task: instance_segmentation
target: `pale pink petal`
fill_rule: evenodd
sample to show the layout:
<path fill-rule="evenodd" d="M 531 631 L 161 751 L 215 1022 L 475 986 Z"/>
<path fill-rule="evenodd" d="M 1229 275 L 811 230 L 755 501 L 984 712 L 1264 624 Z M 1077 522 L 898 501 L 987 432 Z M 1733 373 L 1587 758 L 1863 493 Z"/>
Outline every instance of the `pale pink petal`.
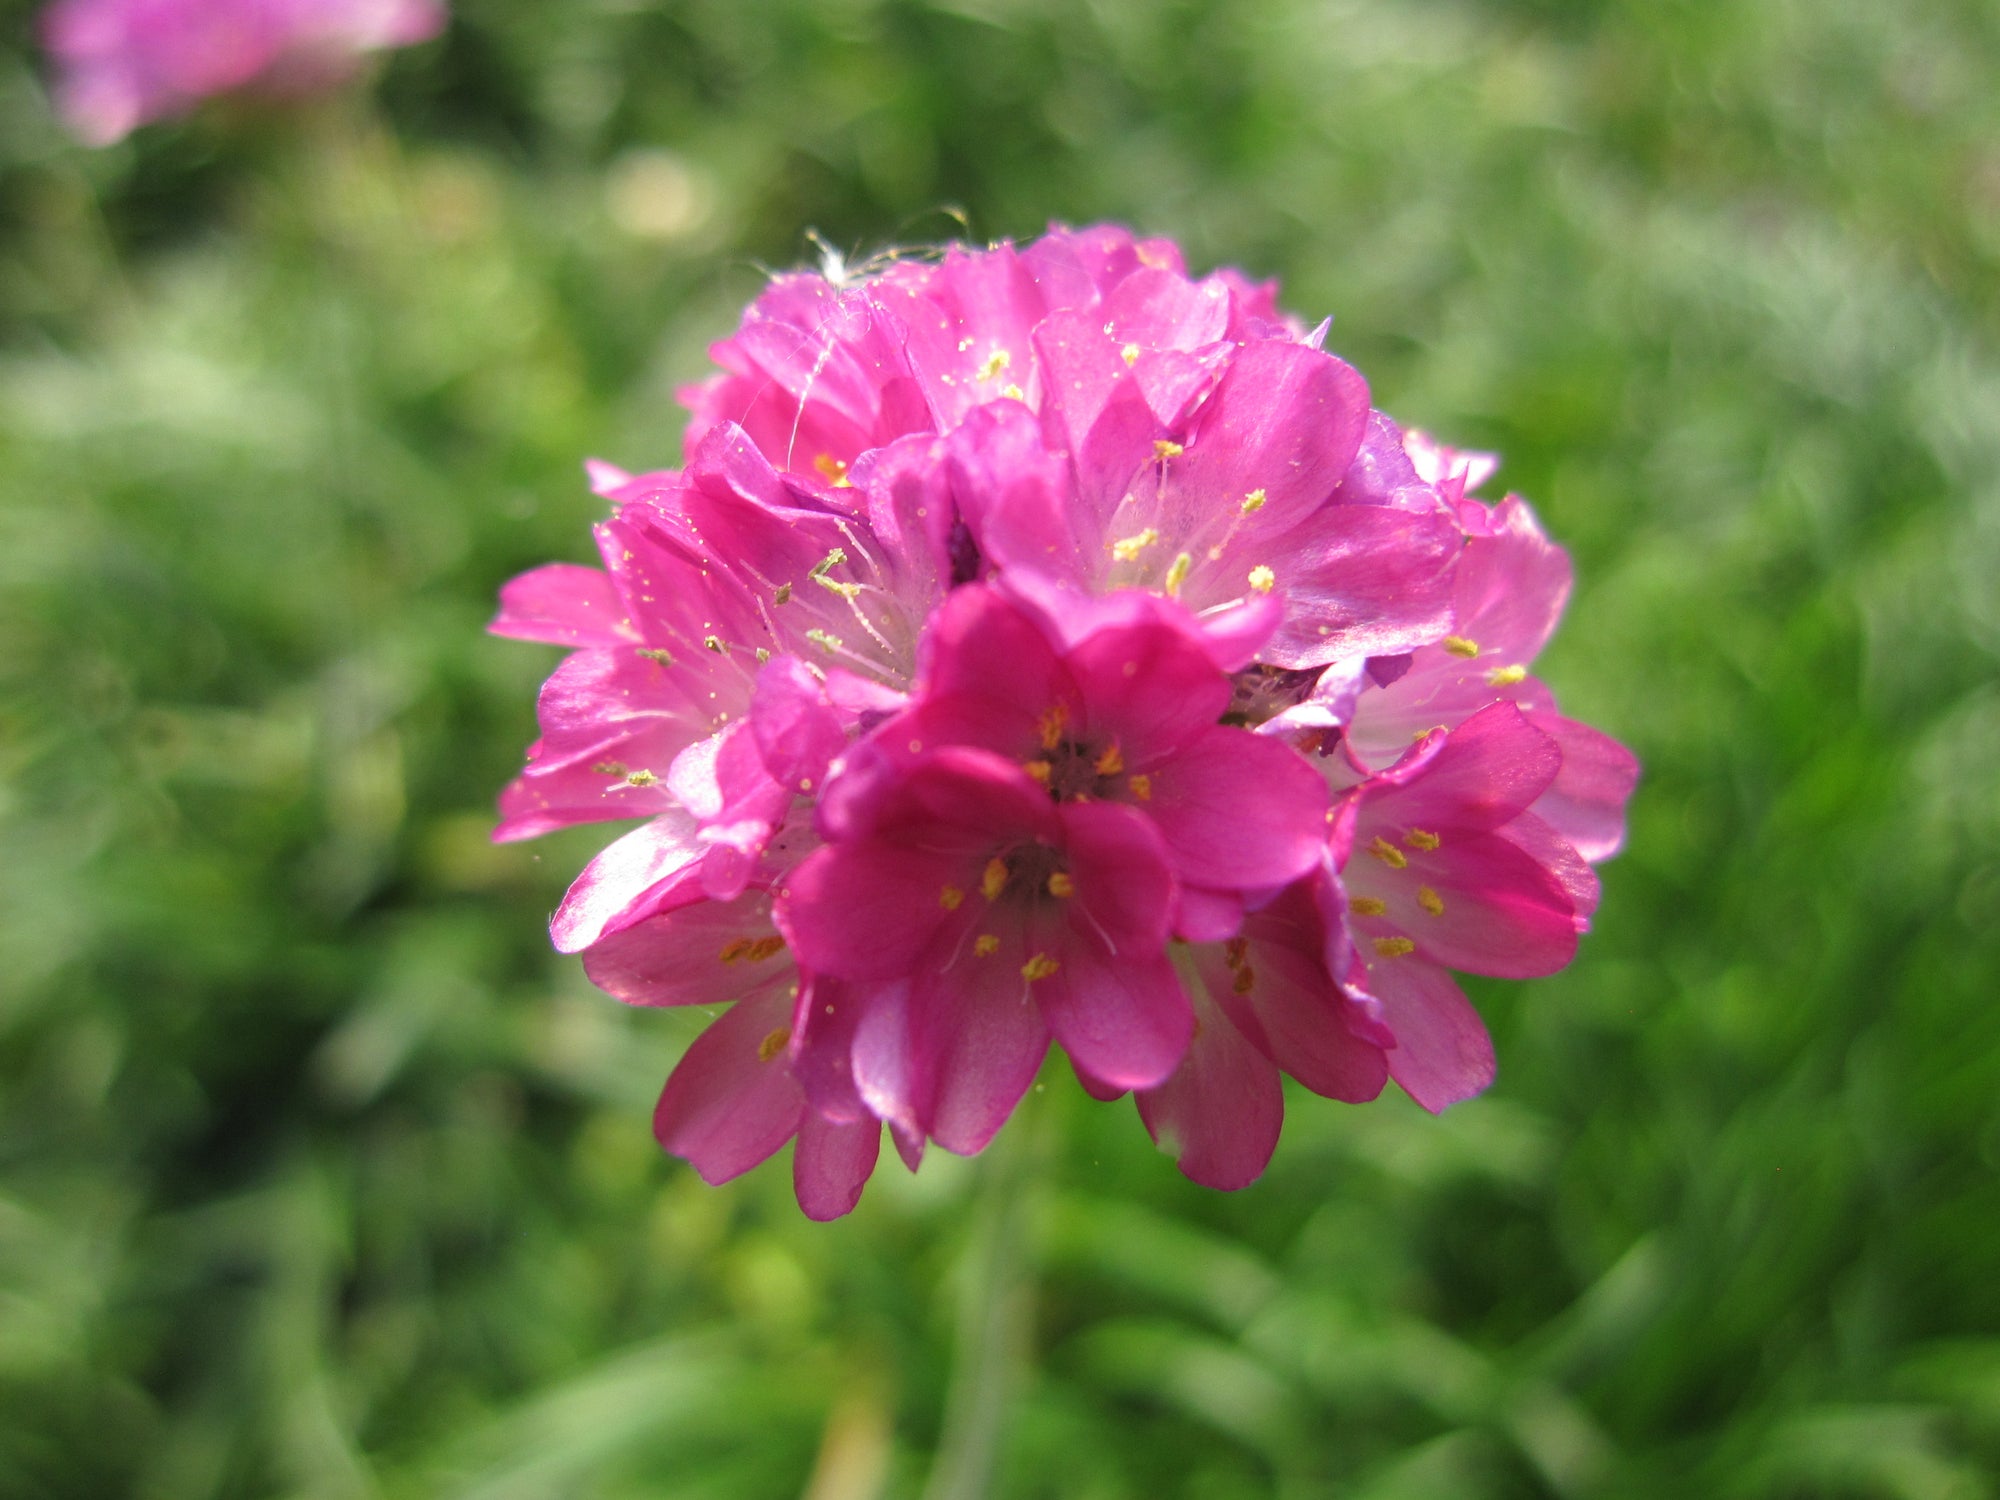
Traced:
<path fill-rule="evenodd" d="M 793 1171 L 795 1197 L 807 1218 L 823 1222 L 843 1217 L 855 1207 L 877 1162 L 882 1126 L 873 1116 L 850 1123 L 832 1123 L 809 1109 L 803 1112 L 794 1148 Z"/>
<path fill-rule="evenodd" d="M 608 646 L 637 642 L 636 633 L 625 618 L 625 607 L 608 574 L 598 569 L 556 562 L 519 575 L 500 588 L 500 612 L 487 629 L 496 636 L 575 647 Z"/>
<path fill-rule="evenodd" d="M 1530 722 L 1553 738 L 1562 752 L 1562 766 L 1554 781 L 1532 807 L 1535 813 L 1549 822 L 1587 861 L 1596 862 L 1609 858 L 1622 847 L 1625 833 L 1625 805 L 1636 787 L 1640 763 L 1630 750 L 1603 732 L 1547 711 L 1530 713 Z"/>
<path fill-rule="evenodd" d="M 1434 1114 L 1482 1091 L 1495 1079 L 1495 1062 L 1490 1035 L 1460 988 L 1443 969 L 1410 956 L 1369 960 L 1366 981 L 1397 1041 L 1388 1055 L 1389 1075 L 1421 1106 Z"/>
<path fill-rule="evenodd" d="M 654 1133 L 668 1152 L 685 1158 L 710 1185 L 726 1182 L 769 1158 L 797 1131 L 805 1105 L 785 1063 L 783 1045 L 790 1023 L 790 997 L 777 992 L 736 1004 L 697 1039 L 671 1074 L 654 1113 Z"/>

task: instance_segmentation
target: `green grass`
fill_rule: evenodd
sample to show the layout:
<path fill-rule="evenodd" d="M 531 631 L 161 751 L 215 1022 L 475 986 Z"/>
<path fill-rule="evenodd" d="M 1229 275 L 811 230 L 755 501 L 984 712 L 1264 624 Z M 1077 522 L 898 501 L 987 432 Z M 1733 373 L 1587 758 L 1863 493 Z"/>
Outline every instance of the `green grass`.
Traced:
<path fill-rule="evenodd" d="M 1046 219 L 1121 219 L 1182 238 L 1192 260 L 1276 275 L 1400 418 L 1505 455 L 1503 474 L 1575 552 L 1581 585 L 1545 670 L 1569 709 L 1633 743 L 1648 768 L 1594 934 L 1564 975 L 1478 991 L 1501 1050 L 1499 1086 L 1436 1122 L 1399 1100 L 1354 1109 L 1299 1095 L 1267 1178 L 1230 1197 L 1186 1185 L 1124 1107 L 1092 1106 L 1059 1069 L 1029 1104 L 1023 1247 L 1029 1358 L 1003 1434 L 1003 1496 L 1967 1500 L 1996 1494 L 2000 1436 L 2000 144 L 2000 13 L 1970 0 L 1216 3 L 462 0 L 453 31 L 346 100 L 291 118 L 215 112 L 88 154 L 50 122 L 18 2 L 0 56 L 0 1496 L 68 1497 L 753 1497 L 801 1492 L 820 1455 L 914 1497 L 940 1433 L 983 1163 L 885 1169 L 852 1219 L 822 1228 L 798 1217 L 782 1165 L 713 1191 L 652 1145 L 649 1102 L 700 1018 L 623 1010 L 546 949 L 542 920 L 600 834 L 494 849 L 484 837 L 554 653 L 481 636 L 496 584 L 525 565 L 587 555 L 586 453 L 641 467 L 678 459 L 673 389 L 810 225 L 855 252 L 955 233 L 1031 235 Z"/>

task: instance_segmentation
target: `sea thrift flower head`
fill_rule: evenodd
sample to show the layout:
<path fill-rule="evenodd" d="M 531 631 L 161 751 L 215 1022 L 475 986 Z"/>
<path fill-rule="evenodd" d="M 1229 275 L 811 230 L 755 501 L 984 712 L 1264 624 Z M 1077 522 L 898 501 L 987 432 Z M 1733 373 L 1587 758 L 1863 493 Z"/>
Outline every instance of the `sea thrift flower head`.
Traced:
<path fill-rule="evenodd" d="M 208 97 L 245 90 L 277 97 L 315 91 L 346 78 L 364 54 L 426 40 L 441 31 L 446 17 L 440 0 L 57 0 L 43 16 L 43 41 L 61 71 L 56 90 L 60 110 L 76 134 L 91 145 L 109 145 L 148 121 L 185 112 Z"/>
<path fill-rule="evenodd" d="M 729 1005 L 672 1071 L 654 1121 L 659 1140 L 716 1182 L 792 1144 L 795 1190 L 815 1218 L 847 1212 L 874 1166 L 882 1128 L 913 1170 L 930 1144 L 969 1154 L 988 1144 L 1057 1048 L 1095 1098 L 1133 1094 L 1143 1125 L 1194 1181 L 1237 1189 L 1261 1174 L 1281 1134 L 1284 1076 L 1332 1100 L 1370 1100 L 1391 1080 L 1431 1111 L 1478 1093 L 1494 1078 L 1493 1046 L 1453 973 L 1532 978 L 1567 964 L 1600 896 L 1592 864 L 1617 850 L 1638 765 L 1617 741 L 1564 715 L 1530 669 L 1566 605 L 1571 567 L 1521 500 L 1480 498 L 1497 460 L 1444 447 L 1373 409 L 1364 379 L 1276 306 L 1275 289 L 1227 272 L 1192 279 L 1175 246 L 1102 225 L 1034 241 L 778 277 L 714 351 L 721 374 L 689 389 L 684 467 L 635 475 L 593 460 L 602 569 L 557 562 L 507 584 L 495 632 L 569 649 L 544 689 L 526 771 L 501 795 L 503 840 L 595 820 L 644 819 L 583 870 L 552 921 L 552 937 L 608 993 L 635 1005 Z"/>

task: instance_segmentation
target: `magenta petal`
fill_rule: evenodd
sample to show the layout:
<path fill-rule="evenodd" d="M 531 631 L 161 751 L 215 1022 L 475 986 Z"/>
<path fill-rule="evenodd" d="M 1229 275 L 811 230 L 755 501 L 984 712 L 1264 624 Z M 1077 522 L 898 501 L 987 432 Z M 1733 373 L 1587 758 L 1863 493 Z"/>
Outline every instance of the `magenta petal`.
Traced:
<path fill-rule="evenodd" d="M 1469 541 L 1455 592 L 1460 634 L 1477 642 L 1483 654 L 1503 662 L 1531 663 L 1551 636 L 1567 602 L 1573 575 L 1567 554 L 1547 538 L 1527 503 L 1511 495 L 1492 511 L 1490 534 Z"/>
<path fill-rule="evenodd" d="M 587 865 L 570 887 L 551 922 L 551 937 L 557 952 L 580 953 L 607 933 L 646 915 L 646 901 L 688 873 L 703 852 L 692 819 L 678 809 L 669 811 L 614 842 Z M 691 891 L 685 899 L 698 899 Z"/>
<path fill-rule="evenodd" d="M 832 1122 L 851 1122 L 869 1113 L 855 1083 L 853 1060 L 854 1039 L 862 1018 L 876 1001 L 882 986 L 844 982 L 823 974 L 804 973 L 796 1003 L 791 1058 L 792 1071 L 814 1111 Z"/>
<path fill-rule="evenodd" d="M 1422 1107 L 1434 1114 L 1489 1087 L 1495 1077 L 1495 1059 L 1488 1031 L 1461 990 L 1445 970 L 1411 957 L 1374 961 L 1368 971 L 1368 984 L 1397 1040 L 1388 1057 L 1390 1075 Z"/>
<path fill-rule="evenodd" d="M 1332 356 L 1290 343 L 1270 342 L 1241 346 L 1197 418 L 1198 430 L 1169 474 L 1177 491 L 1212 497 L 1212 504 L 1231 507 L 1252 491 L 1264 492 L 1263 525 L 1279 531 L 1301 521 L 1332 493 L 1357 450 L 1369 408 L 1367 385 L 1355 369 Z"/>
<path fill-rule="evenodd" d="M 584 971 L 596 986 L 626 1003 L 654 1006 L 720 1005 L 788 980 L 796 972 L 792 957 L 778 941 L 770 919 L 768 893 L 752 892 L 732 902 L 698 900 L 612 931 L 582 951 Z"/>
<path fill-rule="evenodd" d="M 1219 942 L 1236 935 L 1244 921 L 1244 897 L 1240 891 L 1211 890 L 1185 885 L 1180 888 L 1173 924 L 1175 936 L 1190 942 Z"/>
<path fill-rule="evenodd" d="M 1579 930 L 1587 930 L 1587 920 L 1596 910 L 1601 894 L 1601 884 L 1593 868 L 1557 829 L 1533 811 L 1515 818 L 1500 831 L 1499 837 L 1522 850 L 1561 886 L 1577 915 Z"/>
<path fill-rule="evenodd" d="M 1319 509 L 1287 533 L 1271 537 L 1262 530 L 1235 543 L 1228 559 L 1245 565 L 1233 577 L 1258 564 L 1270 568 L 1286 599 L 1285 620 L 1261 656 L 1272 664 L 1295 668 L 1324 665 L 1345 657 L 1403 653 L 1442 637 L 1452 626 L 1453 573 L 1464 545 L 1456 526 L 1439 514 L 1414 514 L 1384 507 L 1336 505 Z"/>
<path fill-rule="evenodd" d="M 847 736 L 842 718 L 828 702 L 823 682 L 797 657 L 779 656 L 763 666 L 758 675 L 750 710 L 750 723 L 768 775 L 791 792 L 808 794 L 825 782 L 828 765 L 846 748 Z"/>
<path fill-rule="evenodd" d="M 1019 938 L 984 958 L 961 953 L 949 971 L 939 970 L 952 956 L 944 953 L 908 993 L 885 992 L 862 1019 L 854 1043 L 855 1079 L 870 1109 L 907 1134 L 931 1137 L 948 1150 L 964 1154 L 978 1153 L 1004 1123 L 1033 1080 L 1048 1046 L 1048 1031 L 1037 1009 L 1026 1001 Z"/>
<path fill-rule="evenodd" d="M 1166 759 L 1151 766 L 1152 794 L 1144 809 L 1158 826 L 1182 881 L 1211 887 L 1268 888 L 1281 887 L 1315 867 L 1326 838 L 1327 786 L 1318 771 L 1286 743 L 1239 729 L 1214 725 Z"/>
<path fill-rule="evenodd" d="M 882 1126 L 873 1116 L 851 1123 L 831 1123 L 809 1109 L 803 1112 L 794 1149 L 793 1167 L 794 1191 L 802 1211 L 812 1220 L 824 1222 L 842 1217 L 855 1207 L 877 1162 Z"/>
<path fill-rule="evenodd" d="M 669 1077 L 654 1114 L 654 1133 L 666 1151 L 685 1158 L 710 1185 L 726 1182 L 766 1160 L 798 1130 L 804 1101 L 785 1064 L 782 1044 L 790 1026 L 790 997 L 775 993 L 736 1004 L 697 1039 Z"/>
<path fill-rule="evenodd" d="M 1625 832 L 1625 806 L 1637 783 L 1640 767 L 1635 755 L 1615 739 L 1591 727 L 1552 713 L 1536 712 L 1529 715 L 1530 722 L 1555 740 L 1562 753 L 1562 765 L 1553 783 L 1533 805 L 1534 812 L 1552 825 L 1587 861 L 1596 862 L 1612 857 L 1622 845 Z"/>
<path fill-rule="evenodd" d="M 1176 890 L 1166 847 L 1152 821 L 1130 807 L 1117 803 L 1077 803 L 1063 805 L 1057 815 L 1082 917 L 1071 925 L 1094 935 L 1116 955 L 1144 955 L 1158 952 L 1166 941 Z"/>
<path fill-rule="evenodd" d="M 1365 818 L 1376 823 L 1403 827 L 1495 829 L 1524 811 L 1551 786 L 1561 767 L 1561 752 L 1553 738 L 1534 726 L 1513 703 L 1501 702 L 1482 709 L 1439 741 L 1435 737 L 1417 746 L 1373 784 L 1367 800 Z"/>
<path fill-rule="evenodd" d="M 1194 1001 L 1199 1027 L 1179 1067 L 1165 1083 L 1136 1095 L 1138 1110 L 1151 1136 L 1193 1182 L 1221 1190 L 1237 1190 L 1261 1176 L 1279 1140 L 1283 1114 L 1283 1098 L 1277 1068 L 1204 996 Z"/>
<path fill-rule="evenodd" d="M 1075 938 L 1058 948 L 1060 970 L 1035 984 L 1034 996 L 1057 1040 L 1081 1070 L 1109 1086 L 1128 1089 L 1152 1087 L 1168 1077 L 1184 1056 L 1192 1030 L 1192 1011 L 1173 964 L 1158 953 L 1110 955 L 1090 941 Z"/>
<path fill-rule="evenodd" d="M 1135 769 L 1149 768 L 1198 741 L 1230 705 L 1231 685 L 1211 656 L 1209 646 L 1186 613 L 1160 610 L 1154 618 L 1128 625 L 1103 627 L 1069 651 L 1067 662 L 1084 704 L 1084 722 L 1075 728 L 1116 738 L 1127 765 Z M 1159 603 L 1142 594 L 1135 597 L 1152 607 Z"/>
<path fill-rule="evenodd" d="M 806 968 L 854 980 L 887 980 L 909 975 L 944 915 L 940 894 L 949 886 L 965 889 L 965 860 L 954 855 L 925 852 L 879 840 L 827 846 L 813 852 L 792 871 L 779 897 L 779 921 Z"/>
<path fill-rule="evenodd" d="M 1058 657 L 1053 643 L 1031 614 L 994 588 L 975 585 L 954 590 L 936 611 L 924 637 L 919 674 L 926 696 L 940 699 L 959 698 L 990 705 L 990 712 L 1011 716 L 1031 731 L 1044 711 L 1061 698 L 1074 702 L 1076 691 Z"/>
<path fill-rule="evenodd" d="M 1558 971 L 1575 956 L 1580 924 L 1575 903 L 1559 879 L 1525 850 L 1500 834 L 1455 833 L 1439 851 L 1420 856 L 1399 872 L 1378 872 L 1371 861 L 1350 871 L 1349 889 L 1358 894 L 1373 895 L 1388 902 L 1393 931 L 1412 938 L 1424 957 L 1457 970 L 1506 978 L 1533 978 Z M 1420 887 L 1432 891 L 1436 913 L 1421 910 Z M 1369 919 L 1360 919 L 1356 930 L 1375 931 Z"/>
<path fill-rule="evenodd" d="M 487 629 L 497 636 L 575 647 L 600 647 L 626 644 L 638 639 L 628 623 L 623 602 L 608 575 L 599 569 L 559 563 L 536 568 L 509 581 L 500 589 L 500 612 Z"/>

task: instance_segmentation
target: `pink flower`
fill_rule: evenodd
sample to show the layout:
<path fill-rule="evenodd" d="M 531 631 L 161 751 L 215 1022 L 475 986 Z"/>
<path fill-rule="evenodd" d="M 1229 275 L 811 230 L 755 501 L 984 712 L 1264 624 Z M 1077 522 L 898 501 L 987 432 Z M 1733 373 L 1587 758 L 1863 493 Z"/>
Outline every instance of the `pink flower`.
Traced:
<path fill-rule="evenodd" d="M 56 0 L 42 18 L 45 44 L 61 70 L 56 90 L 60 110 L 76 134 L 91 145 L 109 145 L 147 121 L 184 112 L 210 96 L 245 90 L 281 95 L 313 91 L 347 76 L 363 53 L 421 42 L 441 30 L 445 17 L 441 0 Z"/>
<path fill-rule="evenodd" d="M 928 1143 L 974 1153 L 1002 1126 L 1056 1045 L 1095 1097 L 1133 1093 L 1145 1126 L 1195 1181 L 1233 1189 L 1261 1173 L 1281 1133 L 1283 1075 L 1328 1098 L 1366 1101 L 1391 1079 L 1433 1111 L 1488 1086 L 1492 1045 L 1452 973 L 1532 977 L 1567 963 L 1599 895 L 1591 864 L 1617 849 L 1637 764 L 1617 742 L 1564 716 L 1527 669 L 1564 608 L 1570 568 L 1521 501 L 1470 498 L 1492 464 L 1407 433 L 1371 405 L 1362 377 L 1277 311 L 1272 290 L 1227 273 L 1191 280 L 1172 245 L 1101 227 L 850 275 L 780 277 L 714 352 L 723 373 L 683 394 L 693 410 L 685 469 L 637 475 L 593 463 L 592 484 L 614 509 L 596 529 L 602 570 L 553 563 L 507 585 L 495 632 L 569 648 L 540 698 L 541 735 L 502 801 L 501 839 L 597 820 L 643 818 L 577 878 L 551 928 L 609 993 L 636 1005 L 731 1004 L 673 1070 L 654 1121 L 661 1143 L 721 1182 L 793 1143 L 795 1189 L 816 1218 L 846 1212 L 860 1193 L 884 1125 L 912 1169 Z"/>

